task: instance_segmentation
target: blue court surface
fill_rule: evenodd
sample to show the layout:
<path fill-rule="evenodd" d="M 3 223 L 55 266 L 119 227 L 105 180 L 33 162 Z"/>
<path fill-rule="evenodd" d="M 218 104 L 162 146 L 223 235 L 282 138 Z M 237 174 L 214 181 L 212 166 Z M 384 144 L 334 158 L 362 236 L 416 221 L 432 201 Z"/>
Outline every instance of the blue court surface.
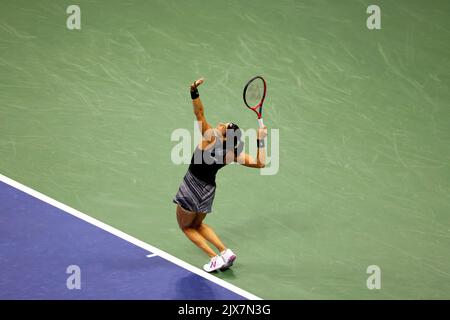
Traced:
<path fill-rule="evenodd" d="M 181 299 L 185 300 L 200 299 L 237 299 L 256 299 L 258 298 L 219 279 L 185 263 L 170 255 L 68 207 L 64 210 L 65 206 L 57 202 L 50 204 L 48 198 L 34 191 L 9 182 L 0 182 L 0 299 Z M 67 283 L 73 272 L 67 272 L 67 268 L 74 265 L 80 268 L 80 289 L 69 289 Z"/>

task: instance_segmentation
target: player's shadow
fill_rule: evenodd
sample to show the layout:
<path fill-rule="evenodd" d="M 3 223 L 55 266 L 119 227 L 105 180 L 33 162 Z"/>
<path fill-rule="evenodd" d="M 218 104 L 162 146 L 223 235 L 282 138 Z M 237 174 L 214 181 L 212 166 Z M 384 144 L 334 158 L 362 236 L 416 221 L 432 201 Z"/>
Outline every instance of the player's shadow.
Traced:
<path fill-rule="evenodd" d="M 190 272 L 189 274 L 177 280 L 175 285 L 176 287 L 177 297 L 174 299 L 186 300 L 190 300 L 215 299 L 216 294 L 211 286 L 212 284 L 210 281 Z"/>
<path fill-rule="evenodd" d="M 174 299 L 185 300 L 220 299 L 224 299 L 224 294 L 223 290 L 227 290 L 208 280 L 193 273 L 190 273 L 176 281 L 175 285 L 176 289 L 177 295 Z M 227 279 L 231 279 L 235 278 L 232 270 L 229 269 L 219 273 L 211 273 L 214 275 L 223 275 L 219 278 Z"/>
<path fill-rule="evenodd" d="M 230 267 L 229 269 L 222 271 L 219 274 L 218 272 L 218 277 L 225 280 L 230 279 L 235 279 L 236 277 L 233 270 Z"/>

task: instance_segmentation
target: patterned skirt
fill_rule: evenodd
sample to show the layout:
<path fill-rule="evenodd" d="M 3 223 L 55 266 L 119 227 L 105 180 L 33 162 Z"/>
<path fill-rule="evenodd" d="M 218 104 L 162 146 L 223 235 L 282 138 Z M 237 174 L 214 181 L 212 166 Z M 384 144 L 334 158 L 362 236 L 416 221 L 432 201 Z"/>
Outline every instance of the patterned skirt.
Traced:
<path fill-rule="evenodd" d="M 205 182 L 196 177 L 188 170 L 181 183 L 178 191 L 176 195 L 173 200 L 173 202 L 180 205 L 184 209 L 192 212 L 199 213 L 210 213 L 212 210 L 212 206 L 215 194 L 216 186 Z"/>

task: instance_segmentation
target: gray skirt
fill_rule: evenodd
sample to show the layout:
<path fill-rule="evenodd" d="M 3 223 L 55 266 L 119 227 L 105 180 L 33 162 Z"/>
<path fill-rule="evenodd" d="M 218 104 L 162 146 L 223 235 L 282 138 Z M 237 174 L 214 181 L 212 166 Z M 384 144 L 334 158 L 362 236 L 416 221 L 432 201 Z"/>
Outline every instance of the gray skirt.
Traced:
<path fill-rule="evenodd" d="M 179 205 L 184 209 L 190 211 L 198 213 L 208 213 L 212 211 L 212 206 L 215 194 L 216 186 L 205 182 L 196 177 L 188 170 L 181 183 L 178 191 L 176 195 L 173 200 L 173 202 Z"/>

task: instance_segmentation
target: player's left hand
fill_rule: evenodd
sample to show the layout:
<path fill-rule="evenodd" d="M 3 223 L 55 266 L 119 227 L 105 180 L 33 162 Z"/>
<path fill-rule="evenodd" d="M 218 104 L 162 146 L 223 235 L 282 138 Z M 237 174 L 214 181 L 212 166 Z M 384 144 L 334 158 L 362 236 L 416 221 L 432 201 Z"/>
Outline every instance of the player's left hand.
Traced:
<path fill-rule="evenodd" d="M 204 78 L 201 78 L 193 82 L 191 86 L 191 90 L 194 90 L 204 82 Z"/>

